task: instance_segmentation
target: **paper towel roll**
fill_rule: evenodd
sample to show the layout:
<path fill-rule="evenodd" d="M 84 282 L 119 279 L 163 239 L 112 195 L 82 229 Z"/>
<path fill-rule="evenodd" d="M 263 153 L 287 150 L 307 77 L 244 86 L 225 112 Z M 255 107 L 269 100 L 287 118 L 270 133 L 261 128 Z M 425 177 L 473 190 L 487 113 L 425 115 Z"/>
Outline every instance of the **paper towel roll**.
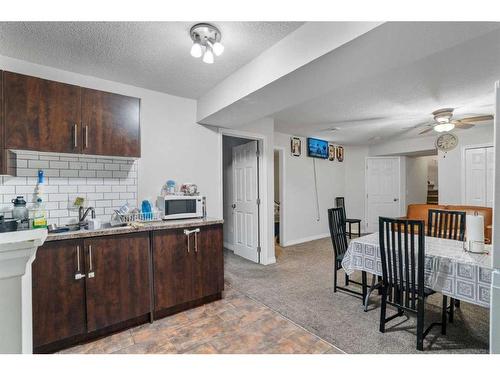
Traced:
<path fill-rule="evenodd" d="M 480 215 L 466 215 L 466 238 L 468 242 L 472 241 L 476 242 L 480 242 L 484 243 L 484 217 Z"/>

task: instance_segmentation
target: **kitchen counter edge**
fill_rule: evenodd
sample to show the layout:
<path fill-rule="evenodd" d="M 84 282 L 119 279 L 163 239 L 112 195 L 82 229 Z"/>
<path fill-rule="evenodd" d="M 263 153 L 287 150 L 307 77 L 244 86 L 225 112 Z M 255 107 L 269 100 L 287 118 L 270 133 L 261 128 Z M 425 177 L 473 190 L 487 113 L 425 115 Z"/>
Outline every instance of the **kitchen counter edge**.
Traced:
<path fill-rule="evenodd" d="M 203 219 L 196 219 L 176 220 L 156 222 L 144 223 L 139 227 L 135 227 L 129 226 L 109 228 L 94 230 L 84 230 L 59 233 L 49 233 L 45 242 L 64 240 L 114 235 L 151 231 L 186 228 L 196 226 L 205 226 L 223 224 L 224 219 L 208 218 Z"/>

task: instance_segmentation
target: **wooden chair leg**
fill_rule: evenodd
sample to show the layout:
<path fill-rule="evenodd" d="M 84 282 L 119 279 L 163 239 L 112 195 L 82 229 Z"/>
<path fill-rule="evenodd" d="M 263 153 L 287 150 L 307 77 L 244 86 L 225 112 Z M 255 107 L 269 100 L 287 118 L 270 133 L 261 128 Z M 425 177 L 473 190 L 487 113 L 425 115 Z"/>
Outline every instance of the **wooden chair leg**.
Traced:
<path fill-rule="evenodd" d="M 386 332 L 385 331 L 386 312 L 387 298 L 387 287 L 383 286 L 382 289 L 381 305 L 380 318 L 380 322 L 379 331 L 382 333 Z"/>
<path fill-rule="evenodd" d="M 358 238 L 361 237 L 361 222 L 358 222 Z"/>
<path fill-rule="evenodd" d="M 446 335 L 447 315 L 447 305 L 448 307 L 447 296 L 445 295 L 443 295 L 442 306 L 442 312 L 441 333 L 444 335 Z M 452 300 L 451 302 L 453 305 L 453 299 L 450 300 Z"/>
<path fill-rule="evenodd" d="M 424 336 L 423 338 L 424 330 L 424 299 L 419 297 L 418 301 L 417 310 L 417 350 L 422 351 L 423 351 L 423 342 Z"/>
<path fill-rule="evenodd" d="M 455 306 L 456 308 L 460 308 L 460 300 L 455 300 Z"/>
<path fill-rule="evenodd" d="M 352 237 L 352 235 L 351 222 L 348 223 L 349 230 L 348 235 L 349 233 L 349 239 L 353 238 Z"/>
<path fill-rule="evenodd" d="M 345 275 L 345 286 L 348 286 L 349 284 L 349 277 L 346 273 Z"/>

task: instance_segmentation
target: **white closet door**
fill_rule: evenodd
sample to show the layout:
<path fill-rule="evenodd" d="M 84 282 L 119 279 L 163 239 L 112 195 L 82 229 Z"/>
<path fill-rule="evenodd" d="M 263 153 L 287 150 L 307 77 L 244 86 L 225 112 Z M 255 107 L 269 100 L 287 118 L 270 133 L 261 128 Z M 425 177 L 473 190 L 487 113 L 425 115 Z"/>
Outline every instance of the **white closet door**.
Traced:
<path fill-rule="evenodd" d="M 465 196 L 467 205 L 486 206 L 486 149 L 484 148 L 466 149 L 466 192 Z"/>
<path fill-rule="evenodd" d="M 494 180 L 495 162 L 495 158 L 494 147 L 487 147 L 486 150 L 486 207 L 493 207 L 494 191 Z"/>

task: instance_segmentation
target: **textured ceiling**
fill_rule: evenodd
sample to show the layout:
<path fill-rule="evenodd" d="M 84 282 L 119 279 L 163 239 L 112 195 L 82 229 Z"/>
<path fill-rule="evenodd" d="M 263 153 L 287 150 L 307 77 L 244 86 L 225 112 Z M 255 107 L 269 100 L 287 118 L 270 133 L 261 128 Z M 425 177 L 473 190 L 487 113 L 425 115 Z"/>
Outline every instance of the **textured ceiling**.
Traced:
<path fill-rule="evenodd" d="M 120 82 L 184 97 L 195 98 L 199 97 L 226 77 L 300 26 L 301 22 L 213 22 L 221 31 L 225 50 L 212 66 L 190 56 L 191 41 L 189 35 L 189 29 L 195 22 L 0 22 L 0 54 L 7 56 L 83 74 Z"/>
<path fill-rule="evenodd" d="M 422 128 L 414 128 L 419 124 L 431 122 L 432 118 L 431 112 L 437 109 L 447 107 L 455 108 L 454 118 L 473 115 L 494 113 L 494 82 L 500 79 L 500 24 L 483 23 L 434 23 L 392 24 L 388 23 L 369 33 L 366 38 L 369 47 L 378 51 L 377 59 L 385 59 L 388 67 L 394 56 L 403 55 L 415 52 L 416 46 L 403 44 L 395 48 L 408 28 L 420 30 L 420 36 L 427 32 L 428 43 L 438 43 L 441 37 L 441 29 L 446 27 L 448 31 L 463 32 L 471 38 L 454 45 L 441 46 L 438 52 L 420 57 L 407 64 L 399 65 L 373 75 L 368 74 L 370 66 L 366 68 L 364 77 L 333 89 L 325 95 L 317 96 L 305 102 L 292 106 L 273 114 L 276 131 L 291 134 L 320 137 L 335 142 L 350 144 L 380 143 L 392 137 L 397 138 L 415 137 Z M 353 72 L 372 58 L 370 53 L 365 53 L 366 59 L 350 59 L 350 68 Z M 388 44 L 384 38 L 377 39 L 377 32 L 382 36 L 383 30 L 391 30 L 394 39 Z M 363 44 L 361 40 L 356 47 L 358 53 L 363 54 Z M 485 127 L 493 125 L 491 121 L 481 123 L 477 126 Z M 456 130 L 466 136 L 468 130 Z M 356 43 L 352 42 L 349 48 L 354 48 Z"/>

